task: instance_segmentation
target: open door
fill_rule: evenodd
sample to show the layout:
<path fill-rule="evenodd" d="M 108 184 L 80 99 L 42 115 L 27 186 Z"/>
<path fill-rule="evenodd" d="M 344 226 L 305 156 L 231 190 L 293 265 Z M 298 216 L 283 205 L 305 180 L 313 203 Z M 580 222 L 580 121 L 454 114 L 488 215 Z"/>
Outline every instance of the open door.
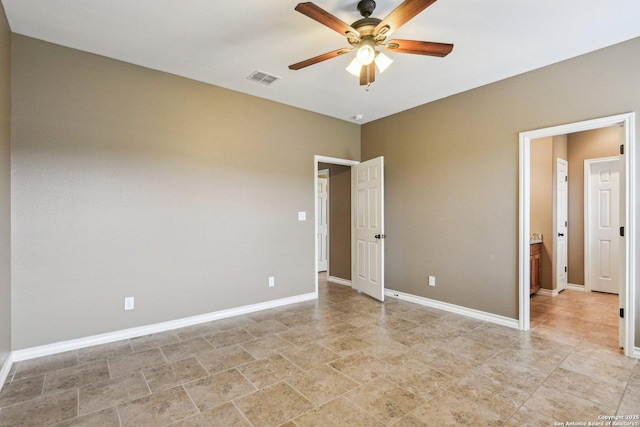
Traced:
<path fill-rule="evenodd" d="M 384 157 L 379 157 L 359 164 L 352 168 L 352 176 L 353 184 L 352 195 L 353 199 L 352 206 L 354 242 L 353 247 L 353 262 L 352 287 L 380 301 L 384 301 L 384 213 L 383 209 L 384 199 Z"/>
<path fill-rule="evenodd" d="M 556 236 L 554 236 L 554 249 L 555 255 L 554 260 L 555 280 L 556 284 L 555 288 L 557 292 L 563 291 L 567 287 L 568 281 L 568 161 L 558 158 L 556 160 L 556 187 L 555 191 L 556 197 L 555 203 L 556 215 L 556 219 L 555 223 L 556 229 Z"/>
<path fill-rule="evenodd" d="M 317 228 L 317 268 L 318 272 L 324 272 L 328 270 L 329 244 L 329 212 L 328 208 L 329 198 L 329 194 L 328 190 L 329 182 L 328 173 L 324 171 L 325 176 L 318 176 L 317 180 L 318 184 L 317 193 L 317 210 L 316 214 Z"/>

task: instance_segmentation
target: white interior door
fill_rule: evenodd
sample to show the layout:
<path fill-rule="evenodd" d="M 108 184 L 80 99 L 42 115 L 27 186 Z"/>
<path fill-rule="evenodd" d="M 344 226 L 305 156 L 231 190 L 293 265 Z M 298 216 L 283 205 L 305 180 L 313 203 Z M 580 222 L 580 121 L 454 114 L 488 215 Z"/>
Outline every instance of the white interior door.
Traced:
<path fill-rule="evenodd" d="M 585 252 L 587 252 L 586 280 L 587 290 L 619 294 L 619 207 L 619 161 L 617 157 L 588 162 L 585 166 L 587 183 L 586 214 L 586 245 Z"/>
<path fill-rule="evenodd" d="M 328 191 L 329 179 L 325 177 L 318 177 L 317 181 L 318 183 L 318 211 L 316 216 L 317 220 L 317 233 L 318 257 L 317 264 L 318 272 L 327 271 L 328 265 L 328 245 L 329 241 L 328 212 Z"/>
<path fill-rule="evenodd" d="M 367 294 L 380 301 L 384 301 L 384 213 L 383 209 L 384 199 L 384 167 L 383 156 L 355 165 L 352 169 L 353 189 L 353 207 L 352 211 L 354 228 L 352 288 Z"/>
<path fill-rule="evenodd" d="M 554 264 L 556 284 L 556 290 L 559 292 L 566 289 L 568 281 L 568 164 L 566 160 L 557 158 L 556 163 L 556 198 L 555 202 L 556 212 L 556 231 L 554 249 L 555 256 L 554 259 Z"/>

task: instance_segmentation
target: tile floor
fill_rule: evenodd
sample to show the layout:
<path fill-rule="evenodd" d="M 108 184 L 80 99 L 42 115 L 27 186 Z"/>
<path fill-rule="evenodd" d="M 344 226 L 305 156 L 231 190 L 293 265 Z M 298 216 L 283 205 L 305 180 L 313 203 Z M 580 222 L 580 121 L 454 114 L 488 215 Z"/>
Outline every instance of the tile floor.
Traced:
<path fill-rule="evenodd" d="M 344 286 L 321 281 L 319 300 L 292 305 L 172 331 L 16 363 L 0 395 L 0 426 L 332 426 L 426 426 L 467 425 L 550 426 L 557 422 L 596 422 L 599 416 L 640 415 L 640 364 L 623 356 L 617 346 L 617 303 L 613 295 L 565 291 L 557 297 L 532 296 L 531 306 L 532 332 L 523 332 L 389 298 L 383 305 Z"/>

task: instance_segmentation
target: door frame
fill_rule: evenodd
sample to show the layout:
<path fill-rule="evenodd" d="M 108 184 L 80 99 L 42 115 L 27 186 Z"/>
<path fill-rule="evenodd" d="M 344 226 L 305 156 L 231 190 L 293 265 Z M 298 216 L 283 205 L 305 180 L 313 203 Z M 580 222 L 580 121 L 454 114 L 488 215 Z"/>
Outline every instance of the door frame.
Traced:
<path fill-rule="evenodd" d="M 624 183 L 621 182 L 621 190 L 624 185 L 624 193 L 619 195 L 625 199 L 624 216 L 625 237 L 623 251 L 620 255 L 621 262 L 624 262 L 624 271 L 620 278 L 626 291 L 623 307 L 625 311 L 624 352 L 626 356 L 640 358 L 640 352 L 636 352 L 634 347 L 635 331 L 635 286 L 631 286 L 638 279 L 636 275 L 636 178 L 636 155 L 635 112 L 589 120 L 519 133 L 519 260 L 518 264 L 519 276 L 519 330 L 530 330 L 530 298 L 529 294 L 530 270 L 529 260 L 530 254 L 529 242 L 530 230 L 530 146 L 533 139 L 567 134 L 617 125 L 624 125 L 624 154 L 620 169 L 625 171 Z"/>
<path fill-rule="evenodd" d="M 326 163 L 352 167 L 361 163 L 360 161 L 337 158 L 318 155 L 314 155 L 314 212 L 313 216 L 314 224 L 314 259 L 313 266 L 314 270 L 315 292 L 317 299 L 318 293 L 318 284 L 319 286 L 318 277 L 318 243 L 317 239 L 318 231 L 317 221 L 318 199 L 318 181 L 319 163 Z M 353 243 L 354 234 L 353 225 L 351 228 L 351 240 Z M 329 264 L 327 270 L 329 272 Z"/>
<path fill-rule="evenodd" d="M 590 272 L 592 261 L 590 254 L 590 250 L 593 238 L 590 227 L 593 220 L 589 212 L 591 197 L 591 167 L 594 165 L 614 161 L 620 162 L 620 157 L 606 157 L 604 158 L 585 159 L 584 164 L 584 249 L 584 265 L 585 291 L 590 293 L 592 284 Z M 620 179 L 618 179 L 618 191 L 620 188 Z"/>

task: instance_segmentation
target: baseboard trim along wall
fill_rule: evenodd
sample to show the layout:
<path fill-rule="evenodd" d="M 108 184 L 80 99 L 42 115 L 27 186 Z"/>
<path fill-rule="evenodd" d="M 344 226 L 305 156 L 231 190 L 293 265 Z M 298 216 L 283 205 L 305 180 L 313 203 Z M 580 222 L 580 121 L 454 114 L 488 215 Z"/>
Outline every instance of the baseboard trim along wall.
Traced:
<path fill-rule="evenodd" d="M 555 297 L 559 295 L 559 291 L 557 289 L 555 290 L 551 290 L 543 288 L 540 288 L 536 293 L 540 295 L 545 296 Z M 582 292 L 586 292 L 586 289 L 584 285 L 581 285 L 568 283 L 566 289 L 566 290 Z"/>
<path fill-rule="evenodd" d="M 582 292 L 586 292 L 586 289 L 584 285 L 583 285 L 568 283 L 567 288 L 567 290 L 578 291 Z"/>
<path fill-rule="evenodd" d="M 519 323 L 517 319 L 513 319 L 481 311 L 460 306 L 427 298 L 392 290 L 385 289 L 385 296 L 387 296 L 414 303 L 424 306 L 439 309 L 466 316 L 479 320 L 497 324 L 515 329 L 519 329 Z"/>
<path fill-rule="evenodd" d="M 12 366 L 13 362 L 12 355 L 13 357 L 13 353 L 10 353 L 5 362 L 0 370 L 0 391 L 1 391 L 5 383 Z"/>
<path fill-rule="evenodd" d="M 310 300 L 317 299 L 317 293 L 310 293 L 292 297 L 239 307 L 181 319 L 108 333 L 15 351 L 10 353 L 0 371 L 0 391 L 3 388 L 13 363 L 72 350 L 88 347 L 175 329 L 221 319 Z M 443 310 L 481 320 L 513 328 L 518 330 L 518 320 L 460 306 L 387 289 L 384 296 L 391 297 L 429 307 Z M 640 359 L 640 347 L 634 347 L 632 358 Z"/>
<path fill-rule="evenodd" d="M 316 292 L 296 296 L 219 311 L 170 321 L 97 335 L 14 351 L 12 355 L 12 362 L 22 361 L 63 352 L 122 340 L 199 324 L 211 321 L 278 307 L 310 300 L 317 299 Z"/>
<path fill-rule="evenodd" d="M 338 284 L 350 287 L 352 287 L 352 283 L 351 280 L 349 280 L 332 276 L 329 276 L 327 280 L 327 281 Z"/>
<path fill-rule="evenodd" d="M 542 296 L 556 297 L 559 293 L 559 291 L 557 290 L 551 290 L 543 288 L 541 288 L 535 293 Z"/>

